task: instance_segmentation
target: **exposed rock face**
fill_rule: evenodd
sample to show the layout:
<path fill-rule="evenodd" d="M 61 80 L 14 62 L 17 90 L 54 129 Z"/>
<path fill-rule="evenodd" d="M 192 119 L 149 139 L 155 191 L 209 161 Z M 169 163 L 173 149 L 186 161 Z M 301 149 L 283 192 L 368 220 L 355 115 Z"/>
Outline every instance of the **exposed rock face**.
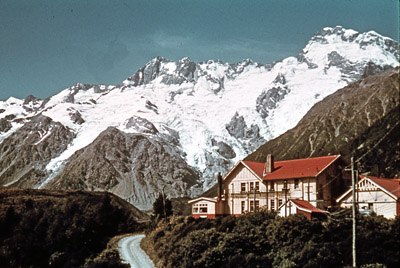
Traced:
<path fill-rule="evenodd" d="M 231 159 L 236 157 L 236 153 L 234 151 L 229 145 L 222 141 L 217 141 L 214 139 L 212 139 L 211 142 L 212 142 L 212 146 L 217 146 L 218 148 L 217 152 L 227 159 Z"/>
<path fill-rule="evenodd" d="M 12 125 L 11 124 L 9 121 L 10 120 L 4 119 L 6 118 L 1 118 L 0 121 L 0 132 L 6 132 L 11 129 Z"/>
<path fill-rule="evenodd" d="M 180 84 L 184 82 L 192 82 L 194 79 L 194 74 L 196 70 L 196 64 L 188 58 L 184 58 L 175 65 L 175 63 L 166 59 L 162 57 L 157 57 L 152 61 L 145 66 L 137 71 L 132 77 L 128 78 L 128 80 L 132 81 L 134 86 L 139 86 L 145 84 L 147 84 L 156 78 L 162 76 L 162 80 L 161 82 L 167 85 Z M 169 67 L 172 69 L 161 67 L 162 63 L 171 63 Z"/>
<path fill-rule="evenodd" d="M 269 141 L 247 157 L 247 160 L 265 161 L 266 154 L 272 153 L 276 159 L 280 160 L 320 156 L 331 154 L 342 154 L 348 161 L 352 155 L 359 161 L 358 166 L 361 172 L 369 172 L 376 176 L 384 176 L 391 177 L 400 176 L 399 166 L 400 166 L 400 123 L 399 78 L 398 67 L 397 70 L 389 70 L 358 81 L 334 93 L 315 105 L 295 127 L 277 138 Z"/>
<path fill-rule="evenodd" d="M 285 97 L 289 91 L 288 87 L 283 86 L 285 87 L 277 86 L 279 87 L 274 87 L 268 90 L 264 91 L 263 92 L 257 99 L 256 104 L 256 108 L 260 115 L 264 118 L 268 117 L 270 111 L 276 108 L 278 103 Z"/>
<path fill-rule="evenodd" d="M 166 144 L 161 140 L 152 139 L 141 134 L 124 133 L 117 129 L 110 127 L 99 135 L 93 143 L 77 152 L 72 156 L 62 172 L 44 187 L 51 189 L 62 189 L 107 190 L 116 194 L 142 209 L 150 209 L 153 202 L 160 192 L 164 189 L 166 194 L 170 197 L 188 196 L 194 189 L 189 189 L 198 183 L 199 173 L 187 165 L 183 159 L 176 153 L 176 149 Z M 136 122 L 141 120 L 131 119 Z M 200 191 L 201 187 L 196 190 Z"/>
<path fill-rule="evenodd" d="M 389 65 L 381 66 L 376 64 L 372 62 L 368 62 L 368 63 L 365 67 L 364 71 L 362 75 L 362 78 L 365 78 L 371 75 L 374 75 L 383 71 L 389 70 L 393 69 L 393 67 Z"/>
<path fill-rule="evenodd" d="M 69 114 L 71 119 L 73 123 L 78 124 L 80 125 L 84 123 L 85 121 L 82 117 L 81 113 L 79 111 L 72 109 L 71 110 L 70 114 Z"/>
<path fill-rule="evenodd" d="M 244 118 L 237 113 L 236 113 L 234 117 L 231 119 L 230 123 L 226 125 L 226 130 L 227 128 L 228 133 L 234 137 L 243 144 L 244 147 L 249 149 L 257 144 L 261 144 L 266 141 L 265 140 L 260 134 L 260 130 L 258 126 L 254 124 L 251 125 L 250 128 L 246 125 Z"/>
<path fill-rule="evenodd" d="M 153 134 L 154 135 L 159 133 L 159 132 L 153 124 L 149 121 L 147 119 L 135 116 L 132 116 L 126 123 L 126 128 L 130 130 L 133 130 L 139 133 Z"/>
<path fill-rule="evenodd" d="M 319 66 L 315 63 L 314 63 L 307 59 L 307 58 L 303 52 L 300 52 L 296 57 L 298 62 L 301 63 L 306 63 L 308 67 L 308 68 L 313 69 L 319 68 L 317 67 Z"/>
<path fill-rule="evenodd" d="M 49 161 L 63 152 L 76 135 L 73 132 L 59 123 L 45 116 L 40 115 L 32 118 L 19 129 L 19 131 L 14 133 L 3 141 L 0 145 L 0 184 L 3 185 L 32 188 L 44 180 L 45 176 L 44 168 Z"/>

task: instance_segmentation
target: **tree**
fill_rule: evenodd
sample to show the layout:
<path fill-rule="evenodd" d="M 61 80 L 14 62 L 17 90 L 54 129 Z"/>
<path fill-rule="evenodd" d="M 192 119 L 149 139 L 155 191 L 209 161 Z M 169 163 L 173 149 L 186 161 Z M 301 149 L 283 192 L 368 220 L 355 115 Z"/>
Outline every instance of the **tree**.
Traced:
<path fill-rule="evenodd" d="M 156 200 L 154 201 L 153 206 L 153 215 L 156 217 L 161 218 L 165 218 L 172 215 L 172 205 L 171 200 L 167 198 L 162 194 L 160 193 Z"/>

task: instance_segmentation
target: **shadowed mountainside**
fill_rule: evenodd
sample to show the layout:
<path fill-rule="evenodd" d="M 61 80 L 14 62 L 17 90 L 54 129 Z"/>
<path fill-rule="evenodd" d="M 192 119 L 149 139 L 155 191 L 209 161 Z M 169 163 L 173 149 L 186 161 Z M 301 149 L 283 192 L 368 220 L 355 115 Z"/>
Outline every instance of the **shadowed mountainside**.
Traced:
<path fill-rule="evenodd" d="M 399 68 L 383 72 L 355 82 L 337 91 L 312 107 L 295 128 L 264 144 L 245 159 L 250 160 L 264 162 L 267 154 L 273 154 L 276 160 L 282 160 L 313 157 L 336 154 L 342 154 L 348 162 L 353 155 L 357 162 L 358 168 L 361 172 L 377 176 L 395 177 L 400 175 L 400 138 L 399 87 Z"/>

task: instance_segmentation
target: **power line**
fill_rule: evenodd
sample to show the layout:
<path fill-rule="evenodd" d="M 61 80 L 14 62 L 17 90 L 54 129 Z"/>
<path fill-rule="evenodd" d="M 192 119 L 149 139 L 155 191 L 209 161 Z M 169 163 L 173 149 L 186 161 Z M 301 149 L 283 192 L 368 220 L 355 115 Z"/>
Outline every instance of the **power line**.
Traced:
<path fill-rule="evenodd" d="M 399 124 L 400 122 L 399 120 L 378 142 L 365 153 L 361 156 L 355 160 L 354 159 L 354 163 L 358 163 L 362 159 L 369 153 L 379 145 Z M 341 174 L 339 173 L 332 179 L 328 182 L 319 188 L 322 189 L 326 187 L 338 178 Z M 346 166 L 345 167 L 344 169 L 350 168 L 351 166 L 351 164 Z M 378 175 L 379 177 L 379 174 Z"/>
<path fill-rule="evenodd" d="M 394 130 L 397 125 L 399 125 L 400 121 L 398 121 L 378 142 L 365 153 L 360 157 L 356 160 L 353 162 L 356 163 L 358 162 L 363 158 L 370 152 L 378 146 L 390 133 Z"/>

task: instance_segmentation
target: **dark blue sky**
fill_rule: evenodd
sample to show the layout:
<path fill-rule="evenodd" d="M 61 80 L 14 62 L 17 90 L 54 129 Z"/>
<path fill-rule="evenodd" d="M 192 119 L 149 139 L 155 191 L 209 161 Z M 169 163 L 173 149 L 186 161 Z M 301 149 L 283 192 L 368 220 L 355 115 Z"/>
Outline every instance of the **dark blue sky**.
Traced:
<path fill-rule="evenodd" d="M 6 99 L 11 96 L 23 98 L 31 94 L 43 99 L 77 83 L 117 84 L 134 73 L 154 57 L 159 56 L 174 60 L 187 56 L 196 62 L 212 59 L 218 59 L 232 63 L 248 58 L 264 64 L 290 56 L 296 55 L 306 44 L 311 36 L 324 27 L 340 25 L 362 32 L 372 30 L 399 41 L 399 0 L 304 0 L 300 1 L 288 0 L 163 0 L 115 0 L 79 1 L 59 0 L 0 0 L 0 99 Z"/>

